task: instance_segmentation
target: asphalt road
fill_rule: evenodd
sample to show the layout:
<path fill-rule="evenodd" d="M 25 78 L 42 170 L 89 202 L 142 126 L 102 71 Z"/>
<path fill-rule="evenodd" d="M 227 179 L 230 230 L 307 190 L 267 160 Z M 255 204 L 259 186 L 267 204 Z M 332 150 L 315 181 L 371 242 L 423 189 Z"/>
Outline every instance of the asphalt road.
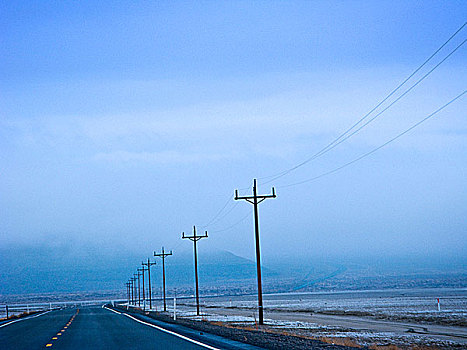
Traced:
<path fill-rule="evenodd" d="M 218 348 L 227 349 L 253 349 L 247 345 L 230 341 L 219 337 L 207 335 L 190 337 L 190 333 L 168 331 L 143 323 L 125 315 L 98 307 L 91 307 L 82 309 L 68 309 L 52 311 L 37 317 L 26 319 L 4 326 L 0 325 L 0 349 L 28 350 L 49 348 L 54 349 L 172 349 L 214 349 Z M 207 345 L 210 341 L 214 346 Z"/>

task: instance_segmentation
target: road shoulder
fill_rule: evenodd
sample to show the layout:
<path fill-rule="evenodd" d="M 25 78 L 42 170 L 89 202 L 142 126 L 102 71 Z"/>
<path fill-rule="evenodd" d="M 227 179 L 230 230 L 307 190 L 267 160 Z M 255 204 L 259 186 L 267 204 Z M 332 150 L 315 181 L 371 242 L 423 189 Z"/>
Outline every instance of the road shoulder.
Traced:
<path fill-rule="evenodd" d="M 167 315 L 154 312 L 144 312 L 138 309 L 130 310 L 116 307 L 117 311 L 129 314 L 141 320 L 154 324 L 171 331 L 185 335 L 193 339 L 224 349 L 282 349 L 286 348 L 292 350 L 315 349 L 340 350 L 353 348 L 324 343 L 318 340 L 301 337 L 285 334 L 271 333 L 264 330 L 248 329 L 244 329 L 222 325 L 205 321 L 197 321 L 179 318 L 175 321 Z"/>

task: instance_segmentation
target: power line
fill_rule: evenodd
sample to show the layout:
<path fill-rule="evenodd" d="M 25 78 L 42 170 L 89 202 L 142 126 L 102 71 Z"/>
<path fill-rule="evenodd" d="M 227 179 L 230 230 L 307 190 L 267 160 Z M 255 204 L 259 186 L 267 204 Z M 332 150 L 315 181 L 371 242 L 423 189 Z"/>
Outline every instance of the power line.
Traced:
<path fill-rule="evenodd" d="M 381 111 L 365 123 L 348 135 L 319 155 L 326 153 L 357 133 L 363 128 L 369 124 L 378 117 L 382 114 L 406 95 L 413 89 L 418 85 L 429 75 L 444 62 L 453 54 L 463 45 L 467 42 L 467 38 L 452 51 L 441 61 L 421 78 L 402 94 L 395 100 Z"/>
<path fill-rule="evenodd" d="M 249 217 L 250 213 L 248 211 L 242 218 L 231 225 L 225 228 L 217 230 L 211 231 L 213 233 L 228 231 L 229 230 L 241 223 L 248 217 Z"/>
<path fill-rule="evenodd" d="M 286 170 L 276 174 L 264 177 L 261 179 L 272 178 L 264 183 L 266 184 L 286 175 L 300 167 L 323 155 L 352 136 L 379 116 L 401 99 L 420 83 L 437 68 L 461 47 L 467 41 L 465 40 L 453 50 L 440 62 L 420 79 L 388 106 L 369 121 L 349 135 L 346 135 L 356 127 L 392 96 L 409 80 L 418 72 L 462 30 L 467 24 L 465 21 L 464 24 L 429 57 L 401 83 L 373 108 L 349 128 L 344 132 L 323 148 L 304 161 Z"/>
<path fill-rule="evenodd" d="M 387 95 L 374 107 L 354 124 L 322 149 L 309 158 L 295 166 L 289 169 L 277 174 L 264 177 L 261 179 L 270 178 L 265 184 L 269 183 L 284 176 L 311 161 L 323 155 L 347 140 L 369 124 L 399 101 L 418 85 L 443 63 L 463 45 L 465 44 L 466 39 L 446 56 L 436 65 L 395 100 L 365 123 L 352 132 L 350 132 L 354 129 L 366 119 L 398 91 L 444 48 L 458 33 L 462 31 L 467 24 L 465 21 L 461 27 L 456 30 L 452 35 L 403 81 Z M 216 214 L 207 224 L 201 227 L 205 228 L 220 221 L 232 212 L 235 208 L 238 202 L 234 205 L 221 216 L 220 216 L 228 206 L 232 197 L 230 195 L 224 204 Z M 225 228 L 211 232 L 221 232 L 229 230 L 242 222 L 247 218 L 248 214 L 235 223 Z M 287 187 L 287 185 L 280 187 Z"/>
<path fill-rule="evenodd" d="M 239 202 L 235 202 L 231 208 L 220 217 L 217 219 L 213 221 L 212 221 L 210 225 L 212 225 L 220 221 L 228 215 L 237 207 L 238 203 Z M 246 189 L 239 189 L 239 191 L 243 191 Z M 230 199 L 233 199 L 233 197 L 230 197 Z M 202 227 L 205 228 L 206 228 L 206 226 Z"/>
<path fill-rule="evenodd" d="M 211 225 L 217 222 L 218 222 L 224 218 L 229 214 L 237 207 L 238 203 L 239 202 L 235 202 L 231 208 L 225 213 L 215 221 L 212 223 L 211 224 Z"/>
<path fill-rule="evenodd" d="M 202 226 L 199 227 L 202 228 L 206 228 L 220 221 L 233 211 L 238 204 L 238 202 L 233 203 L 233 206 L 228 209 L 222 216 L 220 216 L 223 212 L 229 205 L 230 204 L 232 204 L 231 200 L 233 199 L 232 195 L 229 194 L 229 195 L 226 201 L 219 211 L 212 217 L 208 223 Z M 238 191 L 241 191 L 248 190 L 248 188 L 243 188 Z"/>
<path fill-rule="evenodd" d="M 208 223 L 200 227 L 203 228 L 208 227 L 210 224 L 214 222 L 217 217 L 218 217 L 231 201 L 233 197 L 229 193 L 229 195 L 226 202 L 225 203 L 222 207 L 214 216 Z"/>
<path fill-rule="evenodd" d="M 444 109 L 467 93 L 467 90 L 465 90 L 457 96 L 435 111 L 430 114 L 426 117 L 391 139 L 374 149 L 362 155 L 355 159 L 336 168 L 311 178 L 298 182 L 282 186 L 278 186 L 278 188 L 283 188 L 290 187 L 313 181 L 336 172 L 359 161 L 360 160 L 367 157 L 401 137 L 420 125 L 437 114 Z"/>

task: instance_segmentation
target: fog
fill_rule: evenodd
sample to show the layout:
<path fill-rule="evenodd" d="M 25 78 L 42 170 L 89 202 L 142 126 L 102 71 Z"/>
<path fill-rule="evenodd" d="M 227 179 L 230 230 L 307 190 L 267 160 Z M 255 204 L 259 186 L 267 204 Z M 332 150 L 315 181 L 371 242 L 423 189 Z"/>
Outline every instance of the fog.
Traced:
<path fill-rule="evenodd" d="M 341 170 L 296 186 L 287 186 L 324 174 L 369 152 L 437 110 L 465 89 L 467 52 L 462 46 L 421 84 L 372 123 L 328 153 L 271 182 L 271 176 L 298 165 L 323 148 L 373 108 L 464 23 L 465 2 L 397 3 L 390 2 L 364 3 L 335 3 L 332 10 L 327 2 L 269 3 L 205 3 L 195 9 L 187 4 L 104 5 L 82 2 L 75 4 L 46 4 L 12 3 L 4 6 L 3 43 L 0 52 L 2 70 L 0 110 L 0 244 L 3 249 L 32 249 L 52 258 L 57 250 L 76 255 L 89 248 L 91 255 L 119 251 L 118 257 L 146 257 L 162 246 L 175 251 L 191 251 L 191 243 L 179 237 L 196 225 L 200 233 L 207 229 L 210 238 L 200 241 L 200 251 L 226 251 L 254 260 L 253 206 L 232 199 L 235 189 L 250 195 L 253 178 L 258 178 L 259 194 L 268 194 L 275 185 L 278 197 L 259 204 L 261 248 L 264 261 L 269 263 L 285 257 L 308 259 L 372 258 L 386 260 L 416 257 L 457 261 L 467 255 L 466 227 L 467 189 L 467 143 L 466 98 L 460 99 L 392 144 Z M 422 72 L 426 73 L 461 42 L 467 34 L 465 27 Z"/>

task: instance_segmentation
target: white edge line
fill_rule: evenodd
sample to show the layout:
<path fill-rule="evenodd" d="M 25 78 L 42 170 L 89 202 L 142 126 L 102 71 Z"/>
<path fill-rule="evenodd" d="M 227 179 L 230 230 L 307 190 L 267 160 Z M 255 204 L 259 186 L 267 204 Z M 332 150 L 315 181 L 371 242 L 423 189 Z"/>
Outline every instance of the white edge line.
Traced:
<path fill-rule="evenodd" d="M 49 310 L 49 311 L 44 312 L 40 314 L 31 316 L 30 317 L 22 318 L 15 320 L 9 322 L 4 324 L 0 325 L 0 328 L 4 327 L 17 322 L 26 320 L 37 317 L 41 316 L 52 311 L 53 310 Z"/>
<path fill-rule="evenodd" d="M 218 348 L 216 348 L 206 344 L 200 342 L 182 335 L 155 325 L 140 320 L 128 314 L 124 313 L 122 314 L 138 322 L 149 326 L 178 337 L 193 343 L 204 347 L 208 349 L 215 350 L 221 350 Z"/>
<path fill-rule="evenodd" d="M 146 322 L 140 320 L 128 314 L 124 313 L 120 313 L 114 310 L 104 307 L 106 309 L 128 317 L 138 322 L 157 329 L 185 340 L 201 346 L 211 350 L 221 350 L 218 348 L 216 348 L 206 344 L 200 342 L 182 335 L 153 324 Z"/>
<path fill-rule="evenodd" d="M 102 308 L 106 309 L 115 313 L 120 314 L 122 313 L 112 309 L 110 309 L 106 307 L 103 305 Z"/>

